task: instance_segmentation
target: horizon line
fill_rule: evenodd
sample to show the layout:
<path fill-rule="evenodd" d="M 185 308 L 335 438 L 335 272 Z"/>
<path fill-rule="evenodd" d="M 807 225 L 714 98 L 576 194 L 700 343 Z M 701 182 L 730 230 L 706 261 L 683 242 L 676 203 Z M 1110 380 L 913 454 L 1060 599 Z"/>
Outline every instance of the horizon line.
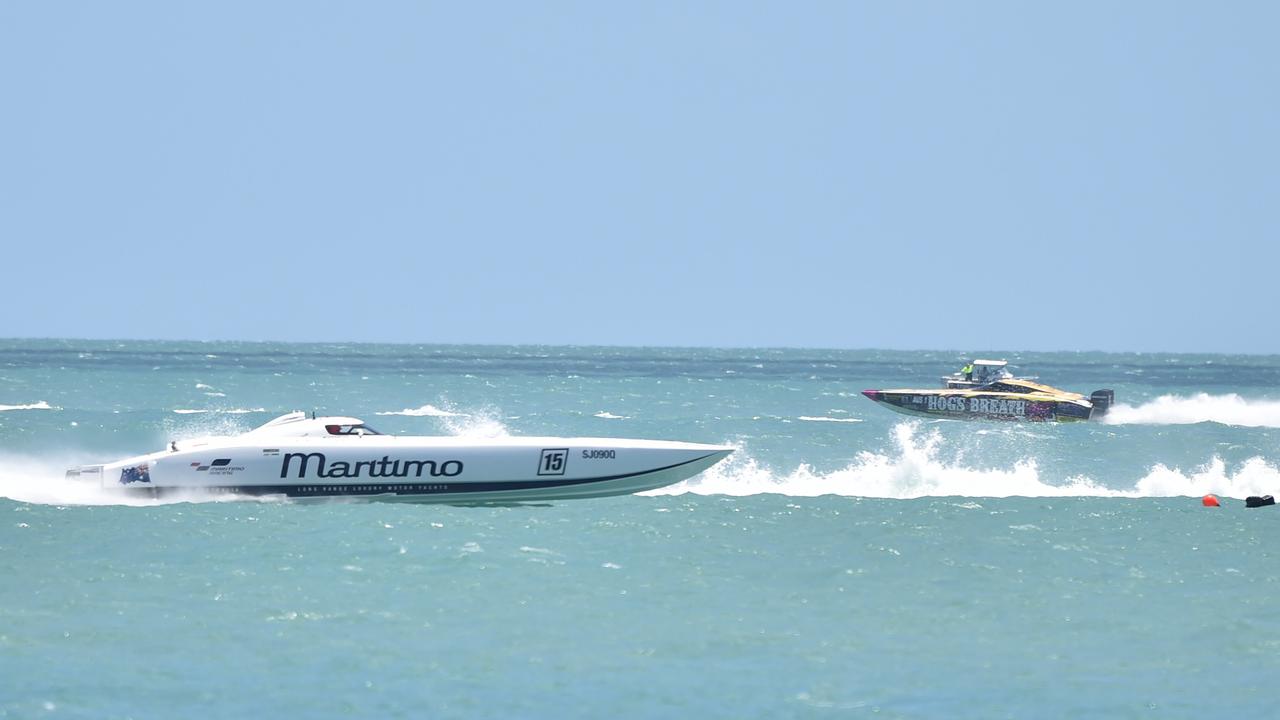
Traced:
<path fill-rule="evenodd" d="M 824 352 L 916 352 L 953 353 L 961 357 L 977 356 L 978 351 L 949 348 L 933 348 L 776 345 L 714 345 L 652 344 L 485 342 L 332 340 L 272 340 L 223 338 L 213 339 L 122 337 L 104 338 L 47 336 L 43 337 L 0 337 L 0 343 L 16 342 L 167 343 L 231 344 L 334 345 L 380 346 L 442 346 L 498 348 L 503 347 L 556 348 L 588 348 L 753 351 L 808 350 Z M 1027 349 L 991 348 L 979 352 L 991 354 L 1028 353 L 1065 353 L 1119 355 L 1207 355 L 1273 357 L 1280 353 L 1239 351 L 1231 352 L 1202 350 L 1190 351 L 1156 350 L 1052 349 Z"/>

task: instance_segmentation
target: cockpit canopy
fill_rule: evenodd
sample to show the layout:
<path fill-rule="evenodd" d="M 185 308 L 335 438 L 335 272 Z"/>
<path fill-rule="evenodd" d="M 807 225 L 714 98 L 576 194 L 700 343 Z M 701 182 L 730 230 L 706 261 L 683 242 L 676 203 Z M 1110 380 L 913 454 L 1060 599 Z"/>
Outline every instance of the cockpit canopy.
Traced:
<path fill-rule="evenodd" d="M 364 424 L 326 424 L 325 429 L 329 435 L 379 435 L 383 434 Z"/>
<path fill-rule="evenodd" d="M 1000 360 L 975 359 L 970 361 L 958 372 L 942 377 L 942 387 L 947 388 L 957 388 L 968 389 L 986 387 L 996 382 L 1015 379 L 1014 375 L 1007 369 L 1008 361 Z"/>
<path fill-rule="evenodd" d="M 980 383 L 990 383 L 1001 379 L 1014 377 L 1007 369 L 1008 361 L 998 360 L 986 360 L 979 359 L 972 361 L 973 369 L 973 376 L 972 381 Z"/>
<path fill-rule="evenodd" d="M 308 417 L 306 413 L 299 411 L 279 417 L 251 431 L 252 435 L 266 435 L 276 437 L 354 437 L 383 435 L 357 418 L 347 417 Z"/>

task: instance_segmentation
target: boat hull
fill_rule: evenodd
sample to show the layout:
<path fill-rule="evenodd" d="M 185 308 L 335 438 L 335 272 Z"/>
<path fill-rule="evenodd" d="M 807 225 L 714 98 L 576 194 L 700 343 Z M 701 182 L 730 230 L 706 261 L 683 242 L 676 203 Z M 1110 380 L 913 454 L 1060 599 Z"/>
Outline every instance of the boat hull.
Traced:
<path fill-rule="evenodd" d="M 267 446 L 232 442 L 197 444 L 108 464 L 73 468 L 68 475 L 127 493 L 164 497 L 184 496 L 279 497 L 304 500 L 340 498 L 458 504 L 529 502 L 622 495 L 656 489 L 688 478 L 714 465 L 733 451 L 729 447 L 680 442 L 579 438 L 510 438 L 470 441 L 453 438 L 399 438 L 381 436 L 330 441 L 320 439 Z"/>
<path fill-rule="evenodd" d="M 1087 420 L 1094 414 L 1090 401 L 1079 399 L 1061 399 L 1048 396 L 961 390 L 866 390 L 863 394 L 874 401 L 900 413 L 923 417 L 965 420 L 985 420 L 1051 422 L 1071 422 Z"/>

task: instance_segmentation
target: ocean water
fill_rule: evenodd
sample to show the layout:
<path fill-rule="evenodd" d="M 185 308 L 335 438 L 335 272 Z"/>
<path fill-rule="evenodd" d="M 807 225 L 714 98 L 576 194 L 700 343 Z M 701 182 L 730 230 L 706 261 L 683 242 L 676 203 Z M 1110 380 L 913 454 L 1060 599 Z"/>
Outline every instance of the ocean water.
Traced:
<path fill-rule="evenodd" d="M 861 397 L 861 389 L 933 385 L 967 358 L 959 352 L 332 345 L 0 340 L 0 718 L 282 717 L 585 718 L 603 717 L 812 718 L 1276 717 L 1270 686 L 1280 670 L 1280 508 L 1245 509 L 1244 496 L 1280 493 L 1280 356 L 985 352 L 1059 387 L 1085 392 L 1113 387 L 1119 404 L 1104 423 L 1014 424 L 919 420 L 898 415 Z M 252 501 L 121 502 L 62 478 L 65 467 L 159 449 L 169 439 L 245 430 L 293 409 L 354 415 L 388 433 L 597 435 L 729 443 L 739 448 L 730 460 L 687 482 L 642 495 L 508 507 Z M 1219 495 L 1222 508 L 1202 507 L 1207 493 Z"/>

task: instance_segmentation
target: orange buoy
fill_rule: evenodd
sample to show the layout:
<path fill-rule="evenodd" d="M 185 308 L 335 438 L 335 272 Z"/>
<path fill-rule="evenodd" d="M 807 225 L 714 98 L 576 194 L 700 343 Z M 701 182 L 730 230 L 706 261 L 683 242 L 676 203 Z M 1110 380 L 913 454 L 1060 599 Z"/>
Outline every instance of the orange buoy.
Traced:
<path fill-rule="evenodd" d="M 1216 496 L 1210 494 L 1203 496 L 1202 502 L 1205 507 L 1220 507 L 1220 503 Z"/>

